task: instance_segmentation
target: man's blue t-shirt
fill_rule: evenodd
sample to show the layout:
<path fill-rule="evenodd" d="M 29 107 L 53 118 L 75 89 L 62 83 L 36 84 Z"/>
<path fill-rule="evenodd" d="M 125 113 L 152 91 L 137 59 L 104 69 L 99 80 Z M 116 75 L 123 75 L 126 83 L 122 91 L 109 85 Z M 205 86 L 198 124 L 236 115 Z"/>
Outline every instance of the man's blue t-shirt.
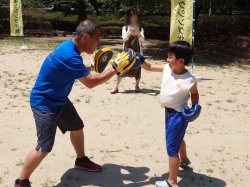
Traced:
<path fill-rule="evenodd" d="M 83 63 L 83 60 L 78 50 L 72 40 L 67 40 L 62 43 L 51 52 L 46 58 L 43 63 L 36 81 L 34 86 L 31 92 L 30 99 L 30 103 L 33 108 L 40 110 L 55 111 L 61 108 L 68 100 L 68 96 L 76 79 L 89 75 L 90 73 L 89 71 Z"/>

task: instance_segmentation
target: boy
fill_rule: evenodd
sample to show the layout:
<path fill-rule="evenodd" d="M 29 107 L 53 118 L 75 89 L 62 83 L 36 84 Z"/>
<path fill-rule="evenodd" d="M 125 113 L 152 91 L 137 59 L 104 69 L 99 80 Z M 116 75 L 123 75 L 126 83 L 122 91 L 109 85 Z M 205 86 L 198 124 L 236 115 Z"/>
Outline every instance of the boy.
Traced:
<path fill-rule="evenodd" d="M 186 106 L 191 94 L 192 107 L 198 104 L 199 96 L 197 88 L 197 84 L 194 76 L 184 67 L 190 63 L 190 62 L 194 52 L 193 48 L 188 42 L 182 41 L 177 41 L 172 43 L 168 47 L 168 56 L 167 60 L 168 64 L 164 65 L 153 65 L 146 62 L 142 62 L 144 61 L 143 57 L 140 57 L 142 61 L 141 67 L 146 70 L 151 71 L 163 72 L 162 83 L 161 88 L 160 99 L 161 107 L 165 108 L 166 145 L 168 156 L 169 154 L 169 179 L 162 181 L 156 181 L 155 185 L 158 187 L 178 187 L 177 182 L 177 178 L 179 166 L 187 166 L 191 163 L 187 156 L 186 149 L 186 145 L 184 140 L 183 140 L 188 123 L 182 116 L 182 109 Z M 180 160 L 178 154 L 180 152 Z"/>

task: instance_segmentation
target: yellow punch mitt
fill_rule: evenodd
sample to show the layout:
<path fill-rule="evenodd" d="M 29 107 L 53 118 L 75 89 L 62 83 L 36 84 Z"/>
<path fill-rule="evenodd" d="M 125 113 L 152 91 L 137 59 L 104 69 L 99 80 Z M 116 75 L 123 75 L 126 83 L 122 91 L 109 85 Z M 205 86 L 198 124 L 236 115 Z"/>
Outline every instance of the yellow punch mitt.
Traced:
<path fill-rule="evenodd" d="M 121 76 L 125 74 L 126 72 L 132 68 L 136 61 L 136 56 L 135 52 L 131 49 L 127 49 L 126 53 L 125 51 L 124 51 L 118 54 L 117 55 L 117 56 L 113 62 L 111 63 L 114 69 L 116 69 L 118 71 L 117 75 Z"/>
<path fill-rule="evenodd" d="M 113 53 L 111 49 L 109 48 L 104 48 L 102 49 L 97 51 L 93 57 L 91 61 L 91 66 L 94 70 L 95 72 L 100 73 L 104 71 L 109 62 L 113 56 Z"/>

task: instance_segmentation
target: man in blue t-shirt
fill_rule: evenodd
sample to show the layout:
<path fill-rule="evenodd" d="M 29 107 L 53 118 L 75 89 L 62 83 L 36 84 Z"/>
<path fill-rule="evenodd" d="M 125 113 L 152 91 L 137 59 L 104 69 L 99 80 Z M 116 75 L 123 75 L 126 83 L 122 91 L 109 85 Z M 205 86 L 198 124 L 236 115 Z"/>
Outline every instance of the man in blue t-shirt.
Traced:
<path fill-rule="evenodd" d="M 52 149 L 54 142 L 57 126 L 64 133 L 70 130 L 70 138 L 76 153 L 75 168 L 88 170 L 91 171 L 99 171 L 103 168 L 99 165 L 94 163 L 85 155 L 84 148 L 84 140 L 83 129 L 84 125 L 75 108 L 68 98 L 68 96 L 76 79 L 77 79 L 87 87 L 92 88 L 107 81 L 108 80 L 117 73 L 115 69 L 111 68 L 104 72 L 96 75 L 91 75 L 88 68 L 83 64 L 83 60 L 80 54 L 84 52 L 88 54 L 92 54 L 97 46 L 100 42 L 100 26 L 96 23 L 89 20 L 84 20 L 78 26 L 74 38 L 63 42 L 50 53 L 44 61 L 41 68 L 35 84 L 31 92 L 30 99 L 30 103 L 35 120 L 38 140 L 36 148 L 29 153 L 26 158 L 20 176 L 15 182 L 15 187 L 31 187 L 29 179 L 31 175 L 45 157 Z"/>

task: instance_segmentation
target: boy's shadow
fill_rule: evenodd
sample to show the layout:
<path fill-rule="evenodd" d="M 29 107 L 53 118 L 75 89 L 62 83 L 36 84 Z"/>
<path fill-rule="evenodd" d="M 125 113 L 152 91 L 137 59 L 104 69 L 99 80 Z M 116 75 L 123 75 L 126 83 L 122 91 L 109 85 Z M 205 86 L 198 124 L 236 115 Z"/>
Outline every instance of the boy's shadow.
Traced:
<path fill-rule="evenodd" d="M 226 182 L 218 178 L 212 177 L 210 177 L 206 175 L 193 172 L 193 168 L 186 166 L 188 167 L 183 167 L 183 168 L 179 170 L 178 175 L 179 179 L 180 177 L 181 179 L 178 183 L 179 186 L 184 186 L 199 187 L 203 186 L 210 187 L 224 187 L 226 186 Z M 168 178 L 168 174 L 164 174 L 161 178 L 156 177 L 149 179 L 155 181 L 159 180 L 163 180 L 167 178 Z"/>
<path fill-rule="evenodd" d="M 161 92 L 158 90 L 143 88 L 142 88 L 139 93 L 138 93 L 136 94 L 140 94 L 141 92 L 141 94 L 145 94 L 155 96 L 156 96 Z M 135 94 L 136 92 L 133 90 L 125 90 L 124 92 L 120 92 L 120 93 L 127 94 Z"/>
<path fill-rule="evenodd" d="M 74 169 L 70 169 L 65 172 L 61 178 L 61 182 L 56 185 L 56 187 L 66 187 L 70 186 L 71 187 L 94 186 L 116 187 L 120 187 L 124 186 L 129 187 L 142 186 L 145 184 L 155 184 L 151 182 L 153 181 L 148 181 L 148 176 L 145 174 L 149 172 L 149 168 L 145 167 L 138 167 L 122 166 L 114 164 L 104 164 L 103 166 L 103 170 L 100 172 L 90 172 L 82 170 Z"/>

